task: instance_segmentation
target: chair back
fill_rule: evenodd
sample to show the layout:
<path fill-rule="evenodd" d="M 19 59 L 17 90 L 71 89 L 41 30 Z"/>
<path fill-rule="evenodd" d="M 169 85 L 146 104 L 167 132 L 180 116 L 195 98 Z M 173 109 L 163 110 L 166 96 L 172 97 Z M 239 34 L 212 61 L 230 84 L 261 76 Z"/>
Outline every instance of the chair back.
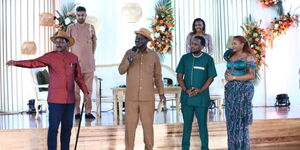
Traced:
<path fill-rule="evenodd" d="M 37 87 L 38 85 L 49 84 L 49 75 L 46 67 L 42 67 L 40 68 L 33 68 L 31 69 L 32 73 L 33 84 L 34 82 L 36 92 L 47 91 L 49 90 L 47 88 L 43 88 Z"/>

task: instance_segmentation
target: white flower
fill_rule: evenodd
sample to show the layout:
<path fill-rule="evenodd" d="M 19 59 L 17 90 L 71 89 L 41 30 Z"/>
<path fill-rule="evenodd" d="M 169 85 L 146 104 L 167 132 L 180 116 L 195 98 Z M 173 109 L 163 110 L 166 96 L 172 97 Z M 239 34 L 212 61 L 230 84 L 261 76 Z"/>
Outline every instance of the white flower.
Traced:
<path fill-rule="evenodd" d="M 163 26 L 161 26 L 159 27 L 160 31 L 164 31 L 163 32 L 165 31 L 165 27 Z"/>
<path fill-rule="evenodd" d="M 275 23 L 274 28 L 278 28 L 278 24 L 276 24 Z"/>
<path fill-rule="evenodd" d="M 160 33 L 156 32 L 154 35 L 155 39 L 156 38 L 160 37 Z"/>
<path fill-rule="evenodd" d="M 71 24 L 71 20 L 67 17 L 65 20 L 65 24 L 68 25 L 70 22 Z"/>
<path fill-rule="evenodd" d="M 59 24 L 59 20 L 57 19 L 55 19 L 55 24 Z"/>

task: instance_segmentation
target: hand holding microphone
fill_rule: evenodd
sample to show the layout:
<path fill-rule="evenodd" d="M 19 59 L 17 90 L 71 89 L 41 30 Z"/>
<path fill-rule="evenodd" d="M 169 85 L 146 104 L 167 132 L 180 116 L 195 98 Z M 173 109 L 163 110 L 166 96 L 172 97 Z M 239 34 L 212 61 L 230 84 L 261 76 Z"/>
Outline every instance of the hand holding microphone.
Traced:
<path fill-rule="evenodd" d="M 138 49 L 136 46 L 132 46 L 134 47 L 130 50 L 132 51 L 129 51 L 128 56 L 129 54 L 128 60 L 130 64 L 133 62 L 133 59 L 136 53 L 136 52 Z"/>

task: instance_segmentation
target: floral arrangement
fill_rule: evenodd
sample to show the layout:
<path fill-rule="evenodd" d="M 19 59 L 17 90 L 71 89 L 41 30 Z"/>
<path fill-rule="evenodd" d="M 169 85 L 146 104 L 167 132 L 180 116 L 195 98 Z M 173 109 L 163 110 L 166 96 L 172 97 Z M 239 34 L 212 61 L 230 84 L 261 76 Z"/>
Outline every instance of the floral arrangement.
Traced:
<path fill-rule="evenodd" d="M 63 6 L 60 12 L 56 10 L 57 13 L 59 17 L 54 16 L 55 24 L 52 26 L 58 29 L 58 30 L 65 31 L 66 33 L 67 28 L 70 24 L 75 23 L 76 17 L 75 13 L 73 12 L 76 6 L 76 4 L 74 3 L 70 3 L 68 4 Z"/>
<path fill-rule="evenodd" d="M 172 45 L 172 44 L 174 37 L 172 31 L 173 31 L 175 26 L 174 23 L 173 9 L 172 7 L 171 0 L 159 0 L 156 5 L 155 8 L 155 15 L 151 23 L 150 27 L 152 32 L 151 32 L 153 39 L 150 46 L 151 47 L 157 52 L 161 54 L 168 53 L 166 52 L 170 52 L 173 50 Z"/>
<path fill-rule="evenodd" d="M 260 3 L 266 8 L 272 7 L 276 7 L 279 17 L 277 19 L 275 16 L 274 20 L 271 21 L 269 27 L 266 28 L 266 29 L 268 36 L 268 40 L 271 47 L 272 47 L 274 38 L 279 36 L 286 32 L 289 28 L 293 27 L 297 27 L 298 25 L 299 20 L 297 15 L 290 15 L 290 13 L 285 14 L 283 8 L 282 0 L 259 0 Z"/>
<path fill-rule="evenodd" d="M 278 37 L 280 35 L 284 33 L 291 27 L 297 27 L 298 25 L 298 16 L 292 16 L 288 13 L 289 14 L 281 16 L 278 18 L 274 18 L 273 22 L 272 20 L 271 23 L 270 28 L 268 28 L 269 31 L 272 36 L 272 39 L 274 39 L 274 37 Z"/>
<path fill-rule="evenodd" d="M 278 15 L 284 15 L 283 9 L 282 0 L 258 0 L 264 8 L 275 7 L 277 10 Z"/>
<path fill-rule="evenodd" d="M 268 37 L 268 36 L 265 31 L 265 29 L 259 27 L 261 23 L 251 19 L 251 16 L 249 16 L 244 24 L 244 26 L 241 26 L 245 34 L 245 38 L 248 40 L 251 50 L 251 52 L 256 60 L 257 70 L 260 70 L 261 66 L 264 64 L 265 54 L 266 44 L 266 40 Z"/>
<path fill-rule="evenodd" d="M 277 4 L 279 0 L 259 0 L 262 6 L 266 8 L 277 6 L 275 5 Z"/>

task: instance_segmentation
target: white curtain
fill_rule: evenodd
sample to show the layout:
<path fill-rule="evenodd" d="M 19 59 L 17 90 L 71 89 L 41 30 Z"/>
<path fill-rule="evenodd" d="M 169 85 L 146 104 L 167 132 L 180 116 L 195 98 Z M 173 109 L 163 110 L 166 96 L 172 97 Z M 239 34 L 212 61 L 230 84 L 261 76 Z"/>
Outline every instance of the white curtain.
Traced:
<path fill-rule="evenodd" d="M 175 51 L 172 55 L 172 66 L 174 69 L 177 65 L 181 56 L 185 53 L 185 47 L 186 37 L 192 30 L 192 23 L 195 18 L 201 18 L 205 21 L 206 25 L 206 32 L 212 36 L 212 40 L 214 49 L 214 58 L 216 63 L 224 61 L 222 57 L 225 50 L 226 50 L 225 45 L 226 47 L 227 38 L 232 35 L 240 35 L 243 33 L 241 28 L 239 27 L 243 25 L 244 19 L 249 16 L 250 6 L 250 0 L 186 0 L 174 0 L 175 16 L 176 22 L 175 35 L 176 33 L 175 44 Z"/>
<path fill-rule="evenodd" d="M 30 98 L 28 94 L 33 87 L 28 84 L 31 80 L 30 78 L 29 69 L 24 69 L 13 67 L 9 67 L 5 65 L 8 60 L 18 60 L 35 58 L 49 51 L 51 51 L 53 46 L 49 39 L 53 32 L 53 27 L 43 27 L 39 25 L 39 14 L 43 12 L 47 12 L 54 13 L 55 0 L 1 0 L 0 3 L 0 111 L 23 111 L 27 109 L 26 103 Z M 21 44 L 26 41 L 35 41 L 37 45 L 37 51 L 36 55 L 32 56 L 21 55 Z"/>

